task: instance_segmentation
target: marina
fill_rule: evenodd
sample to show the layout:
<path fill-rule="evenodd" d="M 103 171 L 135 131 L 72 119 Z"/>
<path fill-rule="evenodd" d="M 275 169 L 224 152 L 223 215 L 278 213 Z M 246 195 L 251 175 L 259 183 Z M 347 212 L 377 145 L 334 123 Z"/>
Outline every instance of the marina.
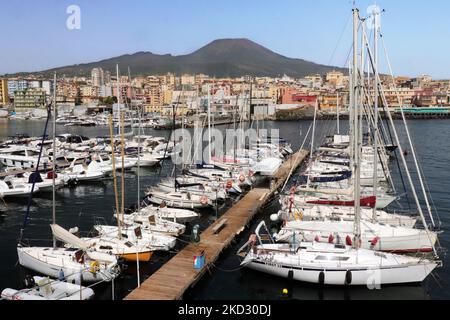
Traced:
<path fill-rule="evenodd" d="M 89 206 L 94 208 L 90 210 L 95 210 L 98 214 L 103 215 L 109 220 L 110 212 L 107 208 L 99 210 L 98 206 L 97 206 L 95 201 L 89 200 L 91 198 L 85 196 L 86 192 L 90 194 L 95 194 L 100 195 L 107 191 L 104 195 L 108 197 L 104 201 L 114 202 L 114 196 L 112 192 L 112 186 L 109 181 L 105 183 L 110 186 L 106 189 L 100 185 L 97 187 L 95 184 L 91 185 L 79 186 L 79 192 L 76 190 L 70 192 L 61 190 L 57 192 L 61 196 L 64 194 L 68 195 L 72 194 L 71 198 L 76 197 L 72 200 L 80 202 L 78 201 L 82 200 L 81 205 L 82 211 L 88 210 Z M 192 289 L 188 290 L 187 297 L 191 297 L 193 293 L 199 297 L 208 292 L 214 296 L 218 297 L 222 296 L 224 298 L 228 296 L 227 294 L 217 296 L 219 293 L 214 290 L 215 289 L 207 284 L 211 283 L 215 283 L 216 278 L 222 279 L 223 277 L 233 279 L 235 278 L 229 273 L 225 273 L 219 270 L 215 271 L 212 267 L 212 275 L 207 275 L 205 279 L 201 279 L 197 285 Z M 89 226 L 84 223 L 78 218 L 79 214 L 86 215 L 74 208 L 68 210 L 69 207 L 67 207 L 72 201 L 67 202 L 66 208 L 64 212 L 62 219 L 67 222 L 63 223 L 68 227 L 79 225 L 82 230 L 89 230 Z M 238 267 L 236 264 L 236 258 L 234 258 L 234 252 L 232 253 L 227 249 L 224 254 L 225 256 L 219 259 L 215 264 L 218 268 L 225 269 L 237 269 Z M 439 122 L 432 121 L 428 123 L 420 121 L 412 123 L 412 128 L 415 133 L 418 129 L 420 132 L 425 124 L 430 128 L 434 128 L 437 124 L 439 128 L 443 128 L 447 125 L 445 120 L 441 120 L 439 124 Z M 13 204 L 15 203 L 10 203 L 6 212 L 2 215 L 4 220 L 2 226 L 11 226 L 12 220 L 10 219 L 15 218 L 13 219 L 19 218 L 17 221 L 20 225 L 20 216 L 8 214 L 7 216 L 3 215 L 14 208 L 21 208 Z M 244 243 L 248 239 L 249 235 L 249 231 L 244 231 L 239 239 L 237 244 L 233 245 L 230 250 L 237 251 Z M 136 279 L 135 276 L 131 278 L 127 277 L 120 281 L 116 283 L 116 290 L 125 284 L 120 285 L 121 281 L 129 284 L 124 286 L 132 289 L 136 287 L 135 281 L 131 279 Z M 282 128 L 281 134 L 284 136 L 292 135 L 298 127 L 298 123 L 293 122 L 284 130 Z M 439 183 L 430 189 L 436 194 L 434 199 L 437 205 L 441 204 L 445 206 L 445 200 L 439 196 L 440 192 L 435 189 L 439 187 Z M 331 124 L 328 122 L 321 122 L 317 124 L 319 127 L 318 132 L 325 132 L 325 133 L 329 131 L 328 126 Z M 135 181 L 134 183 L 129 179 L 133 176 L 128 176 L 126 182 L 127 180 L 127 188 L 133 194 L 136 187 Z M 280 209 L 273 208 L 274 204 L 270 205 L 270 213 L 270 214 L 267 213 L 262 215 L 270 224 L 270 216 L 272 212 L 275 212 Z M 34 233 L 39 230 L 43 230 L 38 232 L 42 234 L 42 232 L 47 233 L 45 230 L 45 225 L 40 224 L 35 226 L 31 227 Z M 105 297 L 105 294 L 111 298 L 110 293 L 107 292 L 110 290 L 101 289 L 100 292 L 96 290 L 98 297 Z M 38 134 L 42 127 L 42 122 L 40 125 L 36 125 L 31 128 L 31 133 Z M 293 291 L 299 293 L 303 292 L 307 289 L 295 284 Z M 426 157 L 427 160 L 433 168 L 440 165 L 437 163 L 433 162 L 435 158 Z M 437 294 L 439 296 L 437 292 L 433 294 L 433 290 L 426 289 L 418 286 L 417 290 L 425 290 L 423 294 L 428 294 L 431 292 L 433 295 Z M 127 203 L 133 203 L 135 197 L 127 192 L 126 200 L 127 198 Z M 257 282 L 245 282 L 245 286 L 252 286 L 259 287 L 257 279 L 253 279 Z M 167 258 L 158 255 L 153 258 L 157 261 L 161 261 L 161 259 L 169 261 L 171 255 Z M 430 178 L 431 179 L 435 176 L 433 172 L 429 169 L 425 169 L 425 171 Z M 160 262 L 152 262 L 156 265 L 150 269 L 158 268 L 155 271 L 161 267 L 165 264 L 164 262 L 161 266 Z M 311 122 L 305 122 L 300 124 L 301 127 L 306 128 L 310 127 Z M 75 132 L 79 133 L 84 132 L 82 133 L 89 136 L 89 132 L 84 129 L 79 129 Z M 257 220 L 253 223 L 250 223 L 250 230 L 254 230 L 255 229 L 258 221 Z M 420 136 L 418 142 L 425 141 L 430 137 L 427 135 L 425 136 Z M 156 181 L 151 178 L 142 178 L 148 183 L 155 183 Z M 387 288 L 383 291 L 387 295 L 395 288 Z M 38 202 L 40 207 L 45 204 L 47 200 L 44 201 L 45 197 Z M 268 123 L 266 127 L 276 127 L 278 123 Z M 11 123 L 12 127 L 11 128 L 12 130 L 16 130 L 18 123 Z M 189 263 L 192 268 L 192 256 L 190 256 L 188 261 L 186 260 L 185 264 Z M 16 281 L 21 281 L 19 276 L 16 280 L 10 279 L 14 282 L 9 286 L 15 286 Z M 434 287 L 437 284 L 434 284 L 434 280 L 431 280 L 428 286 Z M 297 143 L 293 145 L 293 148 L 300 148 L 300 144 L 297 140 Z M 274 297 L 272 291 L 267 292 L 267 297 Z M 441 240 L 443 245 L 445 246 L 447 242 L 446 237 Z M 247 272 L 244 273 L 251 279 L 255 278 L 255 276 L 252 276 Z M 418 152 L 423 149 L 419 146 L 425 146 L 423 143 L 418 146 Z M 445 229 L 446 218 L 442 216 L 443 223 Z M 246 270 L 236 271 L 236 276 Z M 413 297 L 405 292 L 403 296 L 406 297 Z M 146 270 L 146 267 L 142 263 L 141 270 Z M 434 135 L 433 130 L 428 130 L 429 134 Z M 205 227 L 205 229 L 210 225 L 208 221 Z M 234 290 L 230 288 L 229 293 L 234 292 Z M 445 130 L 439 131 L 443 134 L 445 134 Z M 430 180 L 429 181 L 430 185 L 435 180 Z M 12 233 L 13 237 L 10 239 L 14 241 L 15 237 Z M 128 294 L 124 293 L 123 297 L 125 298 Z M 270 280 L 269 283 L 273 282 L 271 278 L 266 280 Z M 81 196 L 82 198 L 78 200 L 75 200 Z M 402 206 L 408 205 L 402 201 L 404 203 Z M 229 280 L 220 280 L 226 282 Z M 153 172 L 157 173 L 159 171 L 153 171 Z M 381 296 L 383 296 L 382 292 L 380 292 Z M 89 221 L 93 218 L 89 218 L 88 221 Z M 306 290 L 311 292 L 311 289 Z M 155 170 L 153 169 L 146 169 L 149 170 Z M 218 222 L 221 221 L 220 217 Z M 62 200 L 58 200 L 58 204 L 59 202 Z M 149 171 L 150 174 L 152 171 Z M 203 222 L 202 225 L 206 222 Z M 14 261 L 14 258 L 11 260 Z M 251 296 L 246 297 L 250 298 Z M 286 129 L 289 131 L 285 131 Z M 61 205 L 60 203 L 58 207 Z M 58 212 L 60 211 L 58 208 Z"/>
<path fill-rule="evenodd" d="M 281 56 L 247 39 L 219 39 L 192 53 L 180 56 L 143 52 L 88 64 L 57 68 L 23 78 L 20 74 L 0 78 L 0 146 L 0 301 L 101 300 L 190 302 L 224 300 L 437 300 L 450 299 L 450 274 L 447 253 L 450 244 L 448 187 L 450 154 L 446 143 L 450 130 L 450 80 L 434 80 L 426 74 L 413 78 L 396 76 L 384 40 L 393 32 L 380 23 L 386 12 L 376 5 L 360 11 L 354 3 L 329 64 L 335 59 L 345 38 L 348 53 L 342 67 L 333 67 Z M 195 66 L 196 74 L 177 73 Z M 178 314 L 197 309 L 186 304 Z M 150 65 L 162 74 L 148 73 Z"/>

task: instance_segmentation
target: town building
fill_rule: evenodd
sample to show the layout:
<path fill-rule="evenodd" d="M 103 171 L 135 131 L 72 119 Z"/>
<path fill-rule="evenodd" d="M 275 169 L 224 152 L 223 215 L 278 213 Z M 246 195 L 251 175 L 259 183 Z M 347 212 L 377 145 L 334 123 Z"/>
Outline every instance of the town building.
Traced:
<path fill-rule="evenodd" d="M 22 90 L 18 90 L 14 92 L 14 107 L 17 111 L 17 109 L 29 109 L 44 108 L 46 101 L 46 95 L 45 91 L 40 88 L 29 88 Z"/>
<path fill-rule="evenodd" d="M 9 103 L 8 87 L 8 83 L 7 79 L 0 79 L 0 105 L 5 105 Z"/>

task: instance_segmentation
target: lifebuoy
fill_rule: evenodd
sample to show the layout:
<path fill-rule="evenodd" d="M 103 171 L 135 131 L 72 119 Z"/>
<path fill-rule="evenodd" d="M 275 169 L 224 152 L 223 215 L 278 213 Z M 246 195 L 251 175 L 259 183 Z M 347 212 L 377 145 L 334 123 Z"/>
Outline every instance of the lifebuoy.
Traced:
<path fill-rule="evenodd" d="M 233 185 L 233 182 L 230 180 L 228 180 L 226 186 L 227 189 L 231 189 Z"/>
<path fill-rule="evenodd" d="M 296 193 L 297 191 L 297 189 L 294 185 L 290 190 L 290 192 L 292 195 Z"/>
<path fill-rule="evenodd" d="M 208 202 L 208 198 L 206 196 L 202 196 L 200 200 L 200 202 L 202 205 L 206 205 Z"/>
<path fill-rule="evenodd" d="M 239 180 L 241 183 L 245 182 L 246 179 L 244 175 L 242 173 L 239 178 Z"/>

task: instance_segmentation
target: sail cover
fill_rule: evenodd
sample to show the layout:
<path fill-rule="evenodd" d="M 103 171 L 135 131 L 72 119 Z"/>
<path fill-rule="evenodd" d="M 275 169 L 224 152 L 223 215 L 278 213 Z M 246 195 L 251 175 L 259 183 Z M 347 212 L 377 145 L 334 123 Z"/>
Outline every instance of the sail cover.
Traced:
<path fill-rule="evenodd" d="M 56 239 L 72 246 L 80 249 L 84 249 L 84 250 L 88 248 L 88 244 L 76 236 L 66 230 L 58 225 L 54 224 L 51 225 L 52 232 L 54 236 Z"/>

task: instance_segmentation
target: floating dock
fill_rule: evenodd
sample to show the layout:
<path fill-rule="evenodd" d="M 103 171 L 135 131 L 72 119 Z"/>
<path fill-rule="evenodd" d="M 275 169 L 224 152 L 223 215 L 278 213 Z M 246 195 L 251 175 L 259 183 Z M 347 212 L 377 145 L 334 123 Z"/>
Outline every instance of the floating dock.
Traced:
<path fill-rule="evenodd" d="M 309 151 L 301 150 L 293 155 L 280 167 L 270 188 L 254 188 L 242 199 L 234 205 L 228 211 L 200 235 L 200 243 L 188 245 L 145 281 L 127 296 L 124 300 L 181 300 L 186 290 L 196 284 L 209 269 L 213 267 L 214 262 L 218 259 L 221 253 L 231 245 L 236 236 L 242 233 L 254 217 L 287 180 L 291 172 L 300 166 L 309 154 Z M 202 251 L 205 253 L 206 262 L 202 269 L 195 270 L 193 257 Z"/>

